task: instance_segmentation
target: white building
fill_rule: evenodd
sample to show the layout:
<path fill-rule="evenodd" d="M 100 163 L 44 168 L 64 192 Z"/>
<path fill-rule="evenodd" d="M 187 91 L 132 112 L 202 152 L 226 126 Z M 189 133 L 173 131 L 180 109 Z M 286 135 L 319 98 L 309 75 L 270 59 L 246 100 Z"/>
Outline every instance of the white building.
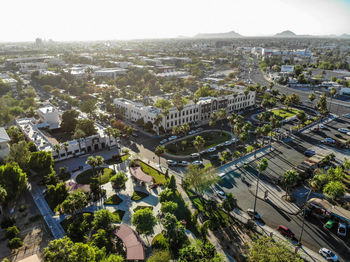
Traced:
<path fill-rule="evenodd" d="M 47 70 L 48 68 L 48 64 L 43 62 L 30 62 L 26 63 L 19 63 L 20 71 L 24 73 L 29 73 L 35 71 Z"/>
<path fill-rule="evenodd" d="M 211 114 L 220 110 L 221 109 L 225 109 L 228 114 L 232 112 L 238 112 L 255 105 L 255 100 L 256 92 L 249 92 L 247 96 L 243 92 L 244 90 L 237 89 L 232 91 L 237 91 L 236 95 L 232 94 L 218 97 L 201 97 L 197 103 L 191 101 L 185 105 L 181 111 L 180 111 L 175 107 L 169 109 L 169 113 L 165 116 L 160 109 L 150 106 L 145 106 L 141 103 L 137 103 L 132 101 L 121 98 L 114 99 L 115 107 L 124 109 L 124 117 L 129 120 L 135 122 L 140 119 L 143 119 L 145 123 L 149 121 L 153 124 L 158 114 L 162 114 L 162 121 L 160 125 L 166 130 L 170 130 L 175 126 L 181 125 L 185 123 L 191 124 L 192 123 L 205 123 L 209 122 Z M 153 130 L 157 131 L 157 127 L 153 126 Z"/>
<path fill-rule="evenodd" d="M 62 144 L 61 145 L 60 150 L 56 151 L 54 146 L 59 143 L 57 141 L 54 137 L 48 137 L 45 133 L 41 131 L 41 125 L 36 123 L 35 118 L 25 118 L 16 120 L 16 123 L 18 127 L 27 138 L 28 140 L 33 141 L 38 151 L 45 151 L 52 152 L 52 155 L 55 161 L 63 160 L 88 153 L 94 152 L 110 147 L 117 145 L 117 141 L 112 137 L 109 139 L 105 134 L 105 129 L 101 126 L 95 123 L 95 127 L 97 130 L 97 134 L 78 140 L 67 141 L 68 145 L 67 152 Z"/>
<path fill-rule="evenodd" d="M 126 74 L 127 70 L 128 69 L 118 68 L 103 68 L 105 69 L 101 69 L 94 72 L 95 77 L 111 78 L 114 79 L 119 75 L 123 75 Z"/>
<path fill-rule="evenodd" d="M 10 151 L 10 147 L 8 143 L 11 141 L 11 140 L 6 131 L 5 129 L 6 128 L 0 127 L 0 159 L 5 159 L 7 155 L 8 155 Z"/>
<path fill-rule="evenodd" d="M 281 68 L 281 73 L 293 73 L 294 71 L 294 65 L 282 65 Z"/>
<path fill-rule="evenodd" d="M 39 108 L 37 111 L 38 114 L 41 120 L 51 129 L 55 129 L 59 127 L 61 121 L 60 116 L 61 114 L 59 110 L 55 107 L 51 105 L 47 105 L 47 106 Z"/>
<path fill-rule="evenodd" d="M 9 74 L 4 73 L 0 73 L 0 78 L 3 82 L 3 83 L 11 85 L 12 88 L 16 88 L 17 82 L 17 80 L 16 80 L 8 75 Z"/>

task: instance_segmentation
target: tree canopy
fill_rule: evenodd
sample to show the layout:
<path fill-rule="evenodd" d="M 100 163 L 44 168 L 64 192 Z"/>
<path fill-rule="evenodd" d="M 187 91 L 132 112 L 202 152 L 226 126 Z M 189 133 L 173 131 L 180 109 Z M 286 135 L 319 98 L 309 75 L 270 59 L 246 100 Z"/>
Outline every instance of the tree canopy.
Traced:
<path fill-rule="evenodd" d="M 26 188 L 27 182 L 27 175 L 22 170 L 16 162 L 13 162 L 0 166 L 0 185 L 5 189 L 7 194 L 6 195 L 5 200 L 8 201 L 13 200 Z"/>

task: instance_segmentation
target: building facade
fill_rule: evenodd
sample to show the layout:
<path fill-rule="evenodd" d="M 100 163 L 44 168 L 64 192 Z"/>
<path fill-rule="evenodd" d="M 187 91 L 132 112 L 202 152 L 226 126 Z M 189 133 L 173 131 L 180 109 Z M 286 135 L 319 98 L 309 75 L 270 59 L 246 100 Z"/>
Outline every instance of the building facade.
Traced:
<path fill-rule="evenodd" d="M 10 147 L 9 144 L 10 140 L 11 140 L 6 131 L 5 128 L 1 127 L 0 128 L 0 159 L 2 159 L 2 160 L 6 158 L 10 151 Z"/>

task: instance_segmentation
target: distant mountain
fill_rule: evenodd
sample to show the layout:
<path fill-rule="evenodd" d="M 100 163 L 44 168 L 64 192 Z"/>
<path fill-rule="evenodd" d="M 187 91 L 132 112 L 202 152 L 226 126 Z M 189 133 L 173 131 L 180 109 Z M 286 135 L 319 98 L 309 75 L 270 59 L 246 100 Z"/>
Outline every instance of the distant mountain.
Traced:
<path fill-rule="evenodd" d="M 243 37 L 240 34 L 233 31 L 229 31 L 231 32 L 221 33 L 200 33 L 194 36 L 194 38 L 234 38 Z"/>
<path fill-rule="evenodd" d="M 295 33 L 289 30 L 285 30 L 287 31 L 284 31 L 280 33 L 275 34 L 276 37 L 293 37 L 297 36 Z"/>

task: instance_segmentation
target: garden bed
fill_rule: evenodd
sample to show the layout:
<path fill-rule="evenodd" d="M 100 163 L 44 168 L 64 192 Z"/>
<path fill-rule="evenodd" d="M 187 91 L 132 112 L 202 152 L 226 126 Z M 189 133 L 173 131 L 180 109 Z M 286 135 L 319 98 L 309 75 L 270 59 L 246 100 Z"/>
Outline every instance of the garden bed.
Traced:
<path fill-rule="evenodd" d="M 293 108 L 288 108 L 290 109 L 284 108 L 280 109 L 274 109 L 269 111 L 271 112 L 277 116 L 279 116 L 283 119 L 285 119 L 289 118 L 293 116 L 296 116 L 300 110 Z"/>
<path fill-rule="evenodd" d="M 121 223 L 122 220 L 125 213 L 125 211 L 123 210 L 117 210 L 112 213 L 115 215 L 115 222 L 117 223 Z"/>
<path fill-rule="evenodd" d="M 134 191 L 134 192 L 131 198 L 133 201 L 137 201 L 142 200 L 142 199 L 147 197 L 148 195 L 149 197 L 149 194 L 141 191 Z"/>
<path fill-rule="evenodd" d="M 123 200 L 116 194 L 115 194 L 111 196 L 103 203 L 106 205 L 119 205 Z"/>
<path fill-rule="evenodd" d="M 133 211 L 135 212 L 141 209 L 148 209 L 153 210 L 153 206 L 137 206 Z"/>
<path fill-rule="evenodd" d="M 155 183 L 159 184 L 160 183 L 164 185 L 167 181 L 167 179 L 163 173 L 155 169 L 149 165 L 144 162 L 140 160 L 137 160 L 137 161 L 141 167 L 142 171 L 146 174 L 153 177 L 155 182 Z"/>
<path fill-rule="evenodd" d="M 96 168 L 95 170 L 95 174 L 97 177 L 101 185 L 108 183 L 111 177 L 115 174 L 114 170 L 113 170 L 109 168 Z M 79 184 L 90 184 L 92 180 L 93 174 L 93 170 L 91 169 L 87 169 L 89 170 L 84 171 L 77 176 L 76 178 L 76 182 Z M 99 174 L 99 172 L 104 172 L 101 174 L 101 178 L 98 174 Z"/>
<path fill-rule="evenodd" d="M 203 145 L 203 150 L 213 147 L 217 145 L 225 142 L 231 139 L 232 139 L 232 137 L 228 132 L 224 131 L 220 132 L 221 131 L 207 131 L 209 132 L 205 132 L 198 134 L 192 136 L 181 140 L 176 142 L 177 143 L 170 143 L 165 146 L 166 149 L 168 153 L 175 155 L 189 155 L 197 152 L 197 150 L 193 145 L 193 141 L 195 140 L 196 136 L 200 136 L 204 138 L 205 142 L 204 147 Z M 186 145 L 181 144 L 184 141 L 186 141 Z"/>
<path fill-rule="evenodd" d="M 111 159 L 105 160 L 105 163 L 109 165 L 119 164 L 126 161 L 130 156 L 130 154 L 125 154 L 120 156 L 118 155 L 114 155 Z"/>

